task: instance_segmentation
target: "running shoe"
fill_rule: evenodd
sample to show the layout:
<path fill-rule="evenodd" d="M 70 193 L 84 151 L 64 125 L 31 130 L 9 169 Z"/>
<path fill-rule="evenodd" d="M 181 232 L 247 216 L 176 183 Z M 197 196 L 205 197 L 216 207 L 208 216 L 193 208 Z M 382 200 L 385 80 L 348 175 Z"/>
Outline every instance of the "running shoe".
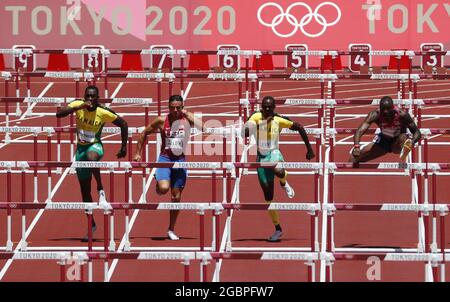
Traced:
<path fill-rule="evenodd" d="M 172 240 L 178 240 L 180 239 L 174 232 L 169 230 L 167 233 L 169 239 Z"/>
<path fill-rule="evenodd" d="M 271 242 L 279 242 L 282 235 L 282 231 L 276 230 L 270 238 L 268 238 L 268 241 Z"/>

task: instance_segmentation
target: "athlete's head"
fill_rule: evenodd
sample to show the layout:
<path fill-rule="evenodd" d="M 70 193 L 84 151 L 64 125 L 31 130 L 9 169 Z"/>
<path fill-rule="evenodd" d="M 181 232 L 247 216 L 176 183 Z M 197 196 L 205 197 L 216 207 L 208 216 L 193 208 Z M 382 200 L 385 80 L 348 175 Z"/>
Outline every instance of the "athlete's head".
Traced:
<path fill-rule="evenodd" d="M 98 87 L 90 85 L 92 86 L 88 86 L 85 90 L 85 94 L 84 97 L 85 101 L 90 103 L 91 104 L 89 108 L 86 110 L 91 111 L 95 111 L 99 105 L 98 98 L 99 100 L 99 92 Z"/>
<path fill-rule="evenodd" d="M 169 115 L 173 117 L 180 117 L 183 115 L 182 111 L 184 107 L 183 99 L 182 96 L 178 95 L 172 95 L 169 99 Z"/>
<path fill-rule="evenodd" d="M 380 113 L 383 117 L 384 119 L 388 121 L 392 121 L 394 118 L 395 112 L 394 103 L 392 98 L 388 96 L 384 96 L 380 101 Z"/>
<path fill-rule="evenodd" d="M 261 112 L 264 118 L 266 118 L 270 117 L 274 115 L 274 111 L 276 106 L 275 103 L 275 99 L 271 96 L 267 96 L 263 98 L 261 106 Z"/>

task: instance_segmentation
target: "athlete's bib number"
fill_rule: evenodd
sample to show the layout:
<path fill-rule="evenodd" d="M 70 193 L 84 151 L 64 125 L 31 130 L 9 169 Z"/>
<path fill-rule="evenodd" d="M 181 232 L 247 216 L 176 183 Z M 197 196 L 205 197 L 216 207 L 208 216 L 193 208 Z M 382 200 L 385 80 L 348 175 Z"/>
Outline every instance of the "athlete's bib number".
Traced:
<path fill-rule="evenodd" d="M 184 140 L 181 138 L 166 138 L 166 141 L 165 148 L 173 151 L 176 150 L 183 150 L 184 148 Z"/>
<path fill-rule="evenodd" d="M 83 130 L 79 130 L 79 140 L 83 142 L 90 143 L 91 143 L 95 142 L 96 136 L 94 132 Z"/>

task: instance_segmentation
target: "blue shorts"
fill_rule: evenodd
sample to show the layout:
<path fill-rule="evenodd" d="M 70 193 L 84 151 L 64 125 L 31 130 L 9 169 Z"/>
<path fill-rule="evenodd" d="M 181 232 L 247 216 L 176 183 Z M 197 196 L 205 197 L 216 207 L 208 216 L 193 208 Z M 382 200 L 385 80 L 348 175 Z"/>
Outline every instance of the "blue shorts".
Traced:
<path fill-rule="evenodd" d="M 187 169 L 162 168 L 157 168 L 156 170 L 155 177 L 158 182 L 164 180 L 170 181 L 171 188 L 179 188 L 183 189 L 185 187 L 187 176 Z M 186 162 L 184 157 L 178 159 L 172 160 L 166 156 L 160 155 L 158 162 Z"/>
<path fill-rule="evenodd" d="M 392 138 L 386 136 L 381 133 L 380 133 L 376 135 L 373 141 L 375 144 L 379 146 L 384 150 L 389 153 L 393 152 L 392 147 L 393 143 L 397 140 L 398 137 Z"/>

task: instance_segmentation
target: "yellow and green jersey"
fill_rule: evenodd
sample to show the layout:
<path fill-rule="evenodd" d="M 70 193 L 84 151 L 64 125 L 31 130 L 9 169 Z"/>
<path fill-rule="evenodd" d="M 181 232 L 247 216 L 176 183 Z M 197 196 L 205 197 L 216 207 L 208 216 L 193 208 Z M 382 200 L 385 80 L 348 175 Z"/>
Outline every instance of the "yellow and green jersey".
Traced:
<path fill-rule="evenodd" d="M 85 109 L 80 110 L 76 111 L 76 123 L 78 143 L 84 145 L 96 143 L 101 141 L 101 133 L 103 128 L 106 123 L 115 121 L 117 118 L 119 116 L 112 111 L 108 109 L 99 106 L 95 111 L 89 111 Z M 74 108 L 83 104 L 85 102 L 82 100 L 75 100 L 68 105 L 69 107 Z"/>
<path fill-rule="evenodd" d="M 282 130 L 286 128 L 289 129 L 293 126 L 293 122 L 290 120 L 277 114 L 273 118 L 269 123 L 264 118 L 261 112 L 256 112 L 249 118 L 249 122 L 256 124 L 257 128 L 256 132 L 258 149 L 259 152 L 273 150 L 278 148 L 279 140 L 279 136 Z"/>

